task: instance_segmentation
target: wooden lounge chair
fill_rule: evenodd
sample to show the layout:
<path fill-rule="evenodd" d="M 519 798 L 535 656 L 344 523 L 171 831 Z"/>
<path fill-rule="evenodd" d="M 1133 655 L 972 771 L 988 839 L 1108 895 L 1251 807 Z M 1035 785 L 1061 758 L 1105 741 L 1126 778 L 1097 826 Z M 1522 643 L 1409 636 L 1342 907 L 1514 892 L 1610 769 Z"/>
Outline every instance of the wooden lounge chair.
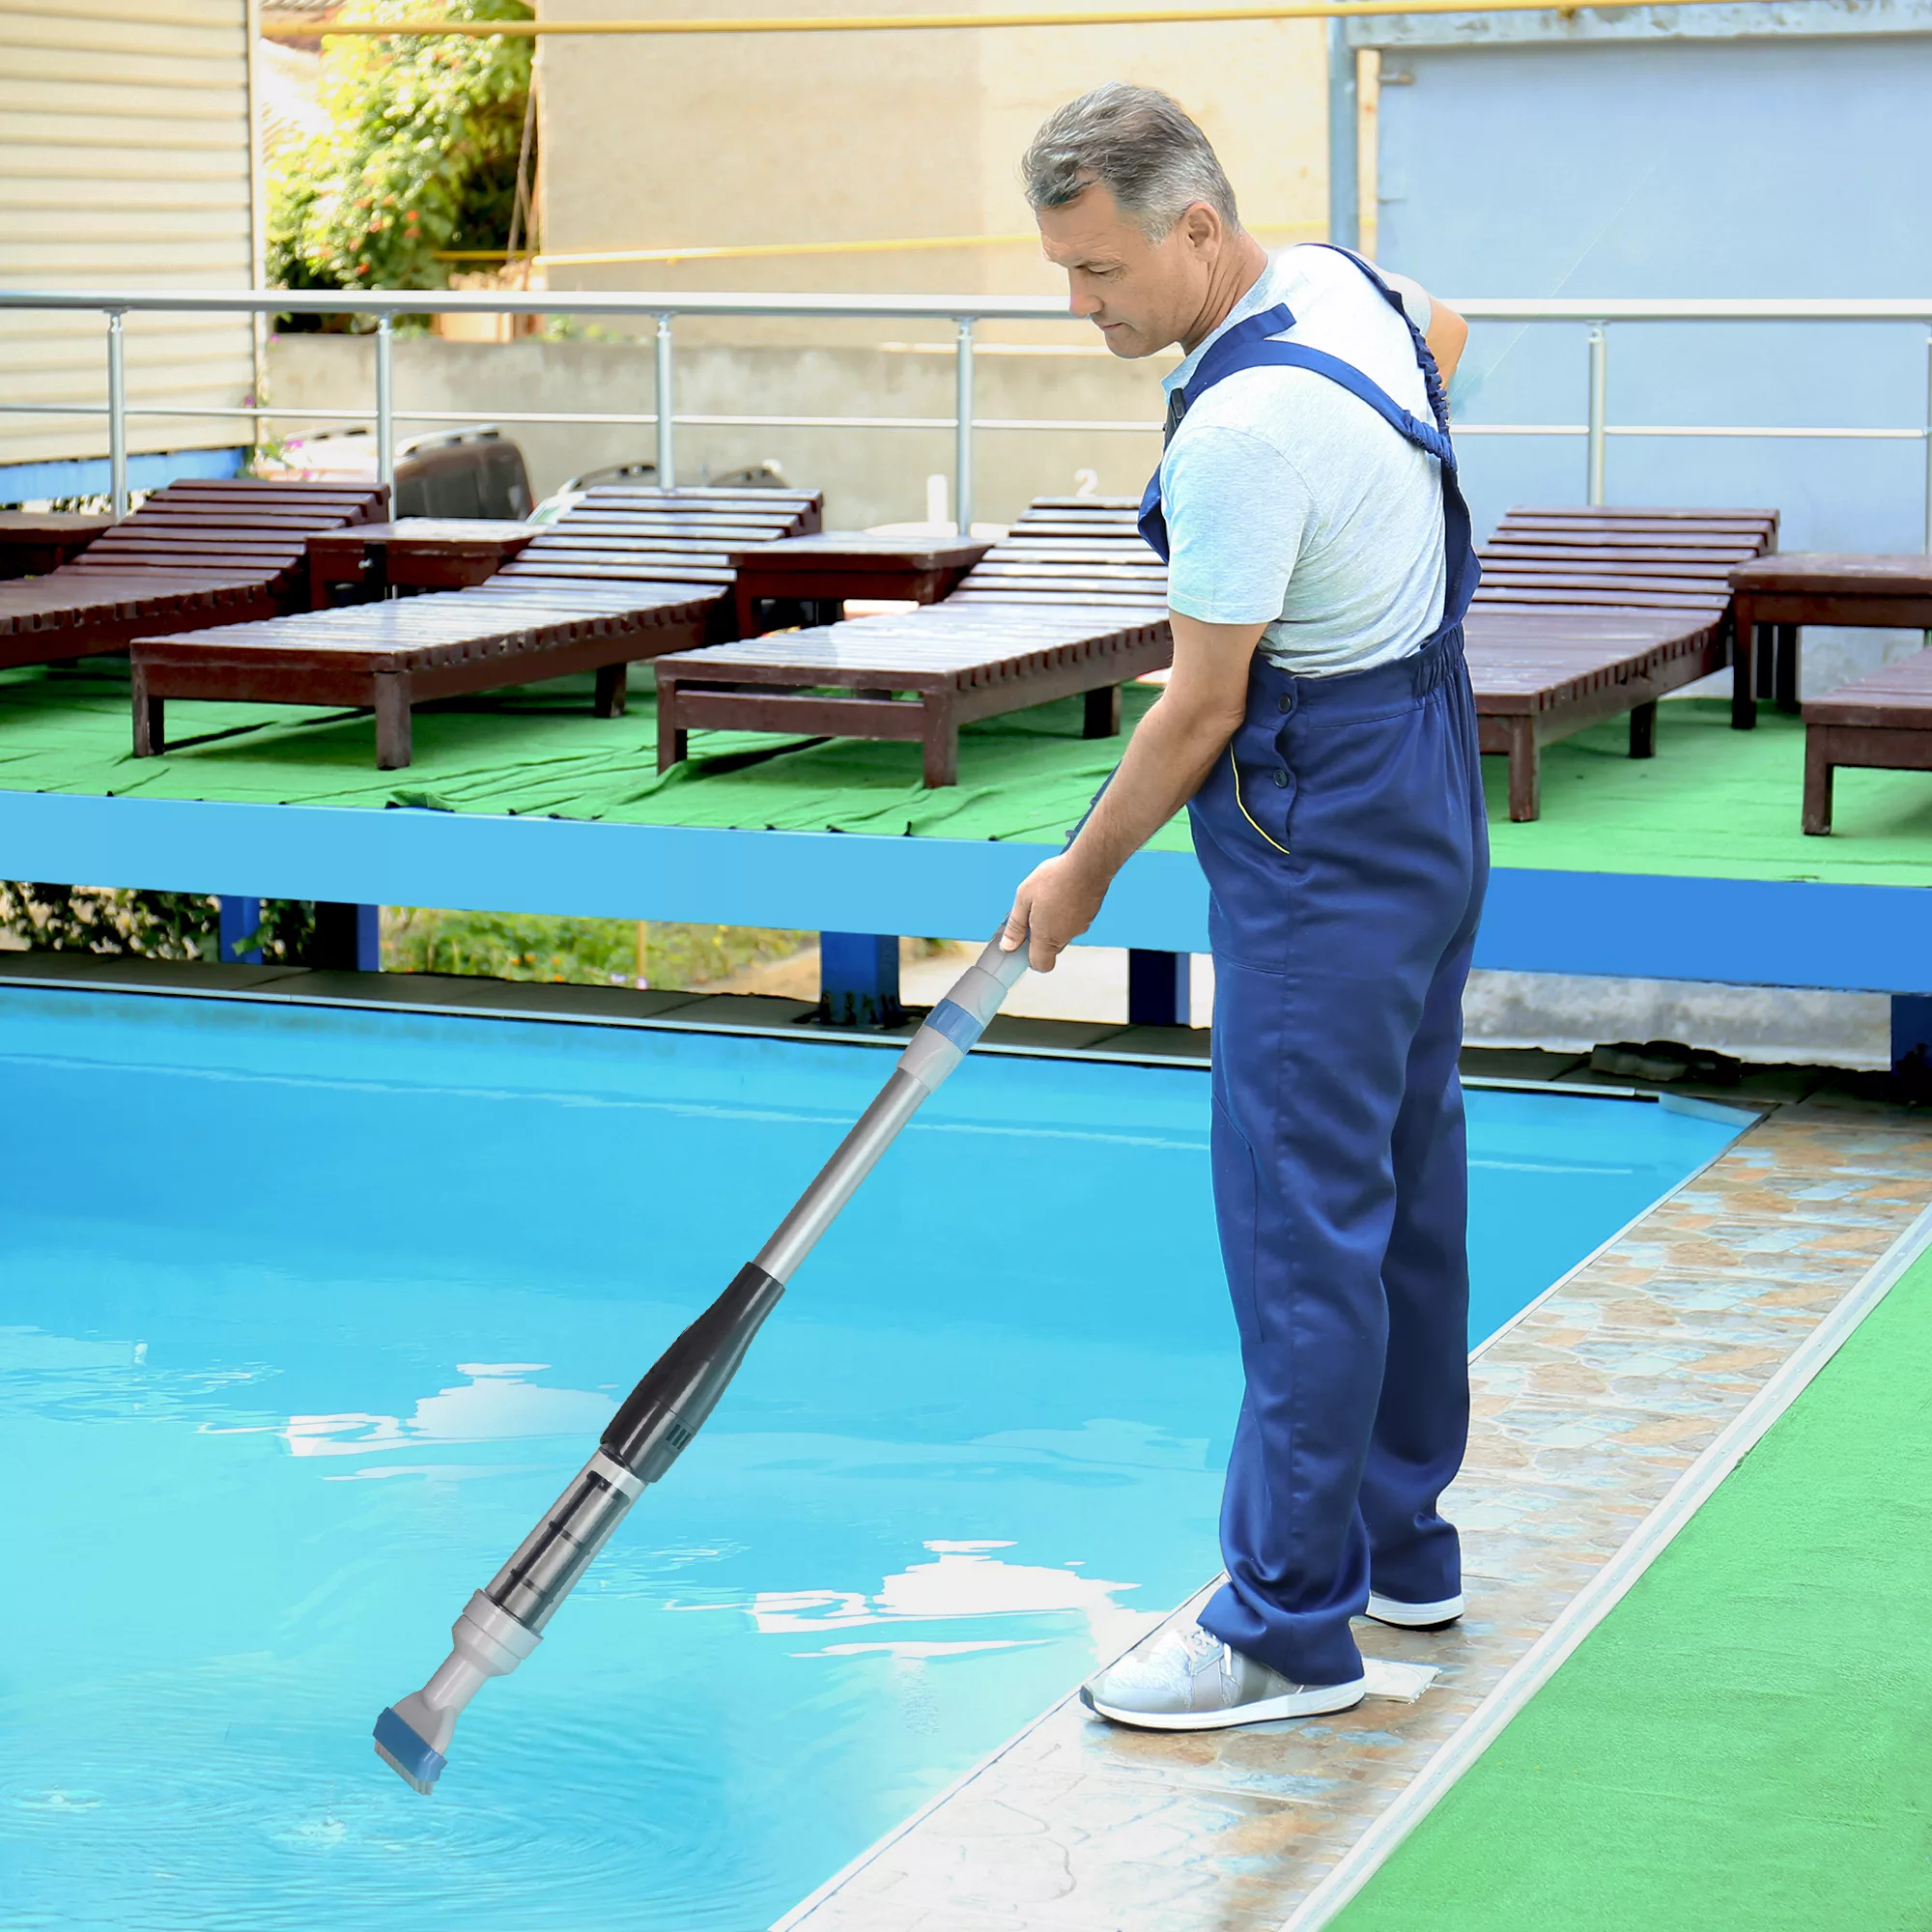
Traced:
<path fill-rule="evenodd" d="M 1511 510 L 1481 553 L 1485 576 L 1464 629 L 1483 753 L 1509 755 L 1509 816 L 1531 821 L 1539 816 L 1541 747 L 1613 716 L 1629 714 L 1631 756 L 1654 754 L 1657 699 L 1728 665 L 1733 634 L 1729 571 L 1734 565 L 1776 547 L 1776 511 L 1579 507 Z"/>
<path fill-rule="evenodd" d="M 171 623 L 241 620 L 299 609 L 307 595 L 304 544 L 308 534 L 377 520 L 386 509 L 387 492 L 377 486 L 235 479 L 173 483 L 155 493 L 138 510 L 94 538 L 79 554 L 40 577 L 0 583 L 0 667 L 67 660 L 124 648 L 143 631 Z"/>
<path fill-rule="evenodd" d="M 957 729 L 964 724 L 1074 695 L 1085 695 L 1084 736 L 1095 738 L 1119 733 L 1121 685 L 1171 661 L 1165 568 L 1137 533 L 1134 498 L 1041 497 L 943 602 L 905 614 L 865 618 L 738 641 L 658 660 L 659 769 L 684 758 L 692 729 L 744 729 L 921 742 L 926 786 L 957 782 Z"/>
<path fill-rule="evenodd" d="M 1730 572 L 1739 636 L 1734 655 L 1733 724 L 1741 729 L 1755 725 L 1757 700 L 1770 697 L 1781 713 L 1800 715 L 1800 651 L 1802 627 L 1809 625 L 1932 630 L 1932 558 L 1924 554 L 1783 553 L 1747 561 Z M 1769 636 L 1776 648 L 1759 649 Z"/>
<path fill-rule="evenodd" d="M 816 492 L 612 488 L 593 491 L 555 523 L 545 526 L 516 558 L 477 587 L 169 635 L 145 634 L 132 645 L 134 754 L 156 755 L 164 750 L 164 706 L 169 698 L 371 707 L 376 715 L 378 767 L 396 770 L 412 762 L 411 711 L 415 703 L 593 670 L 597 716 L 623 712 L 627 664 L 730 634 L 732 573 L 724 559 L 733 548 L 816 529 L 821 507 Z"/>
<path fill-rule="evenodd" d="M 1894 663 L 1821 697 L 1803 702 L 1806 753 L 1802 826 L 1804 834 L 1822 837 L 1832 831 L 1833 776 L 1839 766 L 1932 772 L 1932 648 Z"/>

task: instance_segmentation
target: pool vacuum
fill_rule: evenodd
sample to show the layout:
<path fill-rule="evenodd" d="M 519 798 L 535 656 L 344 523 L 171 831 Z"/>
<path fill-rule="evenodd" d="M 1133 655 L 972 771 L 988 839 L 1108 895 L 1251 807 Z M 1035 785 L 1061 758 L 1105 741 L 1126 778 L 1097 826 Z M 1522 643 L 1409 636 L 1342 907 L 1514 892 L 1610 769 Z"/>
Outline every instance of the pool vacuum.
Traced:
<path fill-rule="evenodd" d="M 383 1712 L 374 1726 L 375 1751 L 419 1793 L 430 1794 L 441 1773 L 457 1719 L 487 1678 L 510 1673 L 534 1650 L 547 1624 L 644 1489 L 664 1476 L 714 1408 L 787 1282 L 914 1113 L 960 1064 L 1027 965 L 1027 950 L 1003 952 L 996 937 L 937 1005 L 902 1052 L 882 1090 L 756 1257 L 660 1357 L 617 1410 L 591 1458 L 490 1584 L 472 1596 L 453 1627 L 454 1650 L 422 1689 Z"/>

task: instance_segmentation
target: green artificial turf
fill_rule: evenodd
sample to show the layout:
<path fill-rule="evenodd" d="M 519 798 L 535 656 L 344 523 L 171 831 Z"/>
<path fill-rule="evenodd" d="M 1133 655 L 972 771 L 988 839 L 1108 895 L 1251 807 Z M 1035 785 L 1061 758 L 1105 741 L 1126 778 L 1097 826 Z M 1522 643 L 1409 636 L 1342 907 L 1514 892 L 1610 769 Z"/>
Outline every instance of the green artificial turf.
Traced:
<path fill-rule="evenodd" d="M 588 677 L 565 679 L 415 711 L 412 765 L 398 773 L 376 770 L 372 715 L 336 709 L 172 701 L 167 706 L 168 753 L 149 760 L 131 756 L 128 672 L 124 661 L 95 659 L 73 667 L 0 671 L 0 789 L 376 808 L 394 805 L 667 825 L 820 831 L 1062 842 L 1120 756 L 1124 739 L 1084 741 L 1078 697 L 969 725 L 961 733 L 959 784 L 925 790 L 919 745 L 848 740 L 810 743 L 759 733 L 697 733 L 695 757 L 662 778 L 656 770 L 655 702 L 647 689 L 634 689 L 627 717 L 595 719 Z M 1134 684 L 1122 696 L 1129 724 L 1156 699 L 1157 689 Z M 1191 850 L 1183 820 L 1152 841 L 1165 849 Z"/>
<path fill-rule="evenodd" d="M 1922 1257 L 1596 1631 L 1334 1922 L 1335 1932 L 1895 1932 L 1932 1926 L 1932 1258 Z"/>
<path fill-rule="evenodd" d="M 655 770 L 655 707 L 647 689 L 635 690 L 626 719 L 593 718 L 588 678 L 567 679 L 417 711 L 414 764 L 399 774 L 377 771 L 370 714 L 337 709 L 170 702 L 168 754 L 154 760 L 132 758 L 126 663 L 108 659 L 0 672 L 0 789 L 380 808 L 392 804 L 676 826 L 761 828 L 1059 843 L 1119 757 L 1122 740 L 1082 740 L 1080 701 L 1071 698 L 965 727 L 961 734 L 959 785 L 926 791 L 918 745 L 843 740 L 814 744 L 750 733 L 698 733 L 696 757 L 662 779 Z M 1624 723 L 1605 724 L 1545 751 L 1542 819 L 1523 826 L 1507 821 L 1505 760 L 1484 759 L 1495 862 L 1512 867 L 1932 886 L 1932 775 L 1842 771 L 1834 836 L 1808 839 L 1799 832 L 1804 730 L 1797 721 L 1767 714 L 1754 733 L 1731 732 L 1726 703 L 1692 698 L 1663 705 L 1655 759 L 1630 760 Z M 1156 698 L 1154 688 L 1133 684 L 1123 694 L 1130 727 Z M 1189 850 L 1184 817 L 1154 838 L 1155 849 Z"/>

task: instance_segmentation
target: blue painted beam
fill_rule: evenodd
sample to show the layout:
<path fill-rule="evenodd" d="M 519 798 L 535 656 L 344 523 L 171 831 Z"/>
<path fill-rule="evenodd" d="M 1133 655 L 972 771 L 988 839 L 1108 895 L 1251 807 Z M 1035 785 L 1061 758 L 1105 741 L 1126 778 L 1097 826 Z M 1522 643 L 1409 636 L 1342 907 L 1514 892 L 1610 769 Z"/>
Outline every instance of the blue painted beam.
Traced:
<path fill-rule="evenodd" d="M 1932 1093 L 1932 999 L 1918 995 L 1894 996 L 1890 1004 L 1890 1047 L 1893 1071 L 1915 1087 Z"/>
<path fill-rule="evenodd" d="M 263 963 L 261 944 L 243 945 L 257 934 L 262 923 L 262 903 L 260 897 L 245 895 L 222 895 L 218 901 L 218 958 L 223 963 Z"/>
<path fill-rule="evenodd" d="M 104 458 L 56 460 L 0 466 L 0 504 L 106 495 L 111 487 L 110 459 Z M 130 491 L 154 491 L 179 479 L 226 478 L 238 475 L 248 453 L 246 447 L 236 446 L 160 454 L 132 454 L 128 461 L 128 483 Z"/>
<path fill-rule="evenodd" d="M 1189 953 L 1135 949 L 1128 951 L 1128 1024 L 1138 1026 L 1188 1026 L 1191 1022 L 1191 957 Z"/>
<path fill-rule="evenodd" d="M 0 791 L 0 875 L 164 890 L 863 932 L 909 932 L 968 940 L 987 938 L 1005 917 L 1019 880 L 1054 848 L 984 841 L 686 829 L 430 811 L 188 802 Z M 1143 853 L 1126 868 L 1093 934 L 1093 943 L 1205 952 L 1207 887 L 1190 854 Z"/>
<path fill-rule="evenodd" d="M 897 934 L 820 931 L 820 1014 L 827 1024 L 841 1027 L 892 1028 L 900 1024 L 904 1017 L 900 997 L 900 948 Z"/>
<path fill-rule="evenodd" d="M 990 935 L 1008 908 L 1014 886 L 1051 848 L 991 841 L 685 829 L 448 813 L 0 792 L 0 876 L 230 895 L 683 921 L 870 933 L 912 932 L 970 940 Z M 1508 869 L 1494 872 L 1476 963 L 1505 969 L 1932 994 L 1932 889 Z M 1090 936 L 1091 943 L 1171 952 L 1207 952 L 1207 886 L 1191 855 L 1147 852 L 1128 863 Z"/>
<path fill-rule="evenodd" d="M 1562 872 L 1512 868 L 1493 871 L 1475 964 L 1495 969 L 1904 993 L 1932 992 L 1932 889 L 1779 881 L 1732 880 L 1638 874 Z"/>

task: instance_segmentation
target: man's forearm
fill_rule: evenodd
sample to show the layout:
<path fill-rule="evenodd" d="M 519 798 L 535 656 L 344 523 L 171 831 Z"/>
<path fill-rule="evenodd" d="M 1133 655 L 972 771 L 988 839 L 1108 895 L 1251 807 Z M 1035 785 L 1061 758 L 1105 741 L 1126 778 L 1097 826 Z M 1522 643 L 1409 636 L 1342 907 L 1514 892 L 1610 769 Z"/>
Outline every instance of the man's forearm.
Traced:
<path fill-rule="evenodd" d="M 1177 703 L 1173 693 L 1165 694 L 1139 724 L 1112 780 L 1070 849 L 1067 856 L 1102 886 L 1192 798 L 1239 722 L 1239 715 Z"/>

